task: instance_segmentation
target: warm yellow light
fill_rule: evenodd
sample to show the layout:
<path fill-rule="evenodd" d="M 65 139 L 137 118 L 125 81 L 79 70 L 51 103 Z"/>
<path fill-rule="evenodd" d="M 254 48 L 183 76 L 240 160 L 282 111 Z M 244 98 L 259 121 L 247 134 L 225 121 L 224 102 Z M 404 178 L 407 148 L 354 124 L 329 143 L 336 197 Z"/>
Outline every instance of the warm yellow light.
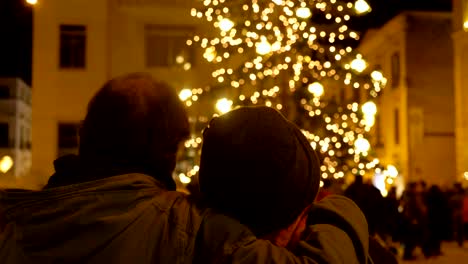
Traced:
<path fill-rule="evenodd" d="M 185 59 L 184 58 L 182 55 L 180 55 L 176 57 L 176 63 L 181 64 L 183 63 Z"/>
<path fill-rule="evenodd" d="M 362 106 L 362 112 L 367 116 L 375 116 L 377 113 L 377 107 L 375 103 L 371 101 L 370 101 L 366 103 Z"/>
<path fill-rule="evenodd" d="M 354 143 L 355 148 L 357 153 L 364 153 L 369 151 L 371 146 L 368 140 L 364 138 L 358 138 Z"/>
<path fill-rule="evenodd" d="M 357 58 L 352 61 L 351 64 L 351 68 L 358 72 L 362 72 L 366 69 L 367 65 L 366 61 L 362 58 L 362 55 L 357 55 Z"/>
<path fill-rule="evenodd" d="M 272 47 L 268 41 L 267 41 L 265 37 L 262 37 L 262 38 L 261 42 L 257 43 L 256 46 L 256 52 L 260 55 L 265 55 L 271 52 L 272 51 Z"/>
<path fill-rule="evenodd" d="M 189 99 L 191 96 L 192 98 L 192 91 L 189 89 L 183 89 L 179 94 L 179 98 L 183 101 L 185 101 Z"/>
<path fill-rule="evenodd" d="M 364 121 L 363 119 L 364 124 L 366 127 L 366 131 L 370 131 L 370 130 L 375 124 L 375 117 L 373 116 L 365 116 Z"/>
<path fill-rule="evenodd" d="M 384 77 L 382 73 L 383 72 L 377 71 L 373 71 L 371 74 L 371 76 L 373 80 L 378 82 L 383 81 Z"/>
<path fill-rule="evenodd" d="M 379 191 L 382 193 L 380 194 L 384 197 L 387 197 L 388 195 L 388 191 L 384 189 Z"/>
<path fill-rule="evenodd" d="M 312 16 L 311 10 L 309 8 L 305 7 L 301 7 L 296 10 L 296 16 L 300 18 L 306 19 Z"/>
<path fill-rule="evenodd" d="M 468 172 L 465 172 L 464 175 L 465 180 L 468 180 Z"/>
<path fill-rule="evenodd" d="M 216 48 L 212 46 L 213 47 L 206 48 L 204 53 L 203 55 L 206 60 L 210 62 L 212 62 L 216 57 Z"/>
<path fill-rule="evenodd" d="M 185 184 L 189 184 L 191 182 L 191 178 L 186 176 L 186 175 L 182 173 L 180 174 L 179 175 L 179 179 L 181 183 Z"/>
<path fill-rule="evenodd" d="M 227 18 L 223 18 L 220 22 L 219 20 L 219 28 L 223 31 L 228 31 L 234 27 L 234 22 Z"/>
<path fill-rule="evenodd" d="M 222 114 L 224 114 L 230 111 L 231 111 L 233 103 L 232 101 L 225 98 L 221 98 L 223 99 L 218 100 L 216 104 L 216 109 Z"/>
<path fill-rule="evenodd" d="M 371 8 L 369 4 L 364 0 L 357 0 L 355 4 L 355 9 L 359 15 L 360 14 L 366 13 L 371 11 Z"/>
<path fill-rule="evenodd" d="M 399 173 L 395 166 L 391 165 L 388 165 L 387 168 L 387 172 L 390 177 L 395 178 L 397 177 Z"/>
<path fill-rule="evenodd" d="M 308 86 L 308 91 L 314 95 L 315 97 L 319 97 L 323 95 L 324 93 L 324 88 L 322 84 L 318 82 L 314 82 Z"/>
<path fill-rule="evenodd" d="M 0 171 L 4 173 L 6 173 L 12 168 L 14 163 L 12 158 L 9 156 L 4 156 L 0 162 Z"/>
<path fill-rule="evenodd" d="M 283 3 L 283 0 L 272 0 L 275 4 L 280 5 Z"/>
<path fill-rule="evenodd" d="M 467 30 L 468 30 L 468 21 L 465 21 L 463 25 L 464 29 Z"/>
<path fill-rule="evenodd" d="M 32 5 L 36 5 L 38 1 L 36 0 L 26 0 L 27 3 Z"/>

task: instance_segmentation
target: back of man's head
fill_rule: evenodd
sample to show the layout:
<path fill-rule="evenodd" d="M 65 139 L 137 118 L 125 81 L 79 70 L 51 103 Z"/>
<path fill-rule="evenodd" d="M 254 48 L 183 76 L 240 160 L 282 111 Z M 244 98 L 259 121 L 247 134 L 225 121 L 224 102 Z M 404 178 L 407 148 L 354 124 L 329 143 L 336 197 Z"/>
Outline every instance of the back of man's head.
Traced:
<path fill-rule="evenodd" d="M 149 174 L 162 181 L 170 188 L 175 188 L 174 182 L 169 178 L 175 165 L 177 149 L 179 144 L 189 133 L 188 119 L 183 105 L 174 89 L 162 82 L 155 81 L 149 74 L 134 73 L 110 80 L 100 89 L 88 105 L 88 110 L 80 134 L 80 141 L 79 154 L 81 159 L 88 164 L 110 166 L 116 168 L 121 168 L 130 172 L 140 172 Z"/>
<path fill-rule="evenodd" d="M 222 213 L 234 217 L 253 230 L 256 235 L 263 236 L 287 227 L 293 223 L 314 200 L 318 191 L 320 178 L 319 160 L 306 138 L 296 126 L 288 121 L 276 110 L 266 107 L 248 107 L 235 110 L 212 121 L 204 133 L 199 179 L 201 192 L 209 206 Z"/>

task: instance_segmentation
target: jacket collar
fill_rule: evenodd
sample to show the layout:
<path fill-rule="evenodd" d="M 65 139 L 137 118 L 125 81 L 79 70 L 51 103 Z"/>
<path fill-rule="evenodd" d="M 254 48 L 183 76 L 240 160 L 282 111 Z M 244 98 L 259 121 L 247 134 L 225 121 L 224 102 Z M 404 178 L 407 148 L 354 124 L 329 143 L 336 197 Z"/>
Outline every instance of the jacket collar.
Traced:
<path fill-rule="evenodd" d="M 66 155 L 54 161 L 54 166 L 56 171 L 49 179 L 48 183 L 44 188 L 46 189 L 81 183 L 102 179 L 119 175 L 138 173 L 144 174 L 151 176 L 159 181 L 169 190 L 175 190 L 175 183 L 172 177 L 172 172 L 154 171 L 148 171 L 141 168 L 135 168 L 137 167 L 126 165 L 123 161 L 116 164 L 101 162 L 93 164 L 89 164 L 82 161 L 78 155 Z"/>

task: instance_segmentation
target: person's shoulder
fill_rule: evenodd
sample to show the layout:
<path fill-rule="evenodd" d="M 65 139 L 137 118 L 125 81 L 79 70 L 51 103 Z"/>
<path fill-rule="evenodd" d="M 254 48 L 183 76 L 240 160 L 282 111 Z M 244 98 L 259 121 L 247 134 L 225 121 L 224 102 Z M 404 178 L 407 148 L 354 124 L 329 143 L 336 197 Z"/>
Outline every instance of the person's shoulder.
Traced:
<path fill-rule="evenodd" d="M 170 224 L 176 226 L 178 230 L 183 232 L 190 236 L 197 233 L 203 218 L 204 210 L 199 207 L 196 202 L 188 194 L 177 191 L 164 191 L 154 196 L 150 201 L 160 217 L 166 217 Z"/>
<path fill-rule="evenodd" d="M 369 240 L 368 225 L 365 216 L 357 205 L 351 200 L 343 196 L 337 195 L 331 195 L 314 205 L 309 215 L 308 223 L 310 230 L 315 231 L 310 234 L 322 234 L 321 240 L 323 248 L 329 248 L 335 254 L 340 255 L 342 249 L 333 244 L 338 243 L 337 245 L 346 245 L 347 250 L 343 251 L 346 253 L 355 253 L 358 259 L 365 262 L 369 246 Z M 334 242 L 330 244 L 330 237 L 334 237 Z M 350 246 L 354 248 L 354 252 L 349 251 Z M 335 253 L 332 249 L 338 250 Z M 322 235 L 327 233 L 326 237 Z"/>

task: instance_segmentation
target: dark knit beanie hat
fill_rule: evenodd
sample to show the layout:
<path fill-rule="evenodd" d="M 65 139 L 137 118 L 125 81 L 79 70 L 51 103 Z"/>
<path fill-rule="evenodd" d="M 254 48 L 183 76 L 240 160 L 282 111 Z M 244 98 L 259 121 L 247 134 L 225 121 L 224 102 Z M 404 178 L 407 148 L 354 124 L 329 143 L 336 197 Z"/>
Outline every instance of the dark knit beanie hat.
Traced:
<path fill-rule="evenodd" d="M 319 159 L 302 132 L 292 123 L 288 121 L 276 110 L 266 107 L 244 107 L 212 120 L 204 135 L 199 176 L 201 192 L 207 205 L 221 213 L 231 216 L 247 226 L 258 236 L 262 236 L 289 226 L 315 198 L 318 191 L 320 179 Z"/>

